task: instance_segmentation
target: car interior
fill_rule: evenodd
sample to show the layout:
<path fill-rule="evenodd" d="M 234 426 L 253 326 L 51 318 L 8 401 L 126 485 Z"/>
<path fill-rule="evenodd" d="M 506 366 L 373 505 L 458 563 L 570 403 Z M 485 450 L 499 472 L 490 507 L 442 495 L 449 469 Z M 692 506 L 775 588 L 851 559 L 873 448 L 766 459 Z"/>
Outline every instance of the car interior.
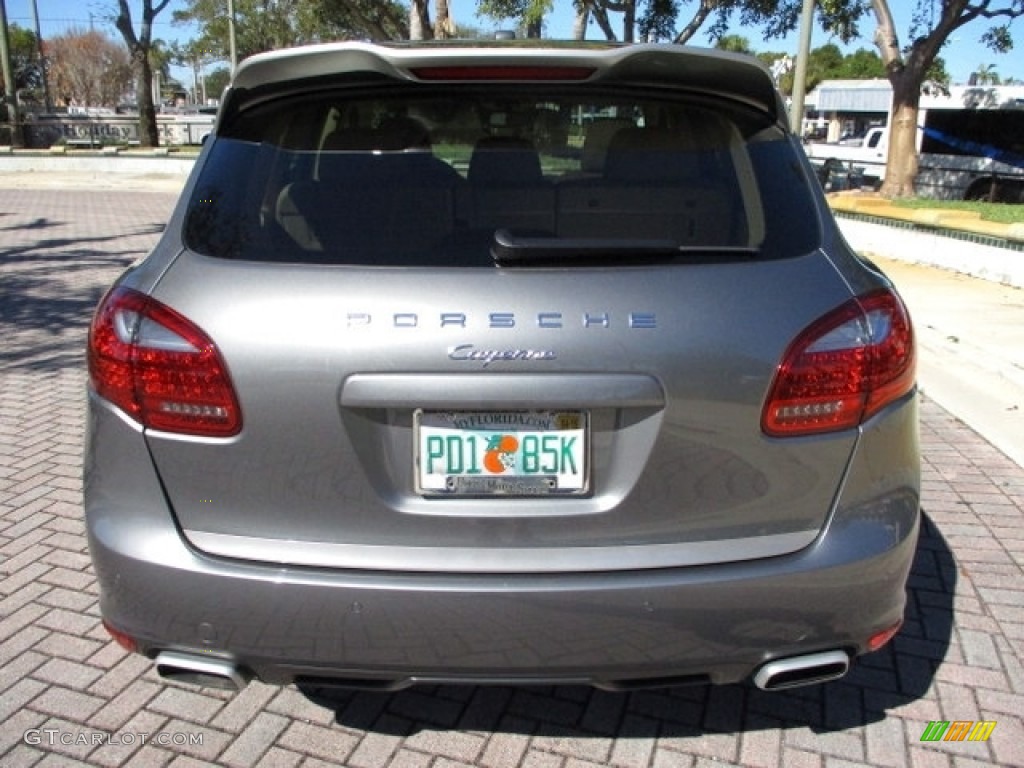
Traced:
<path fill-rule="evenodd" d="M 746 146 L 736 126 L 712 110 L 690 105 L 652 102 L 589 104 L 567 97 L 538 100 L 523 94 L 490 103 L 478 95 L 459 103 L 406 102 L 396 99 L 352 99 L 340 105 L 311 104 L 290 111 L 282 107 L 272 119 L 240 118 L 246 124 L 238 139 L 274 155 L 266 177 L 234 189 L 202 193 L 220 216 L 235 215 L 242 234 L 235 243 L 274 249 L 274 259 L 385 266 L 492 266 L 494 237 L 590 245 L 658 246 L 668 254 L 678 249 L 755 248 L 765 239 L 762 206 Z M 192 215 L 189 230 L 202 240 L 203 214 Z M 259 216 L 246 213 L 258 206 Z"/>

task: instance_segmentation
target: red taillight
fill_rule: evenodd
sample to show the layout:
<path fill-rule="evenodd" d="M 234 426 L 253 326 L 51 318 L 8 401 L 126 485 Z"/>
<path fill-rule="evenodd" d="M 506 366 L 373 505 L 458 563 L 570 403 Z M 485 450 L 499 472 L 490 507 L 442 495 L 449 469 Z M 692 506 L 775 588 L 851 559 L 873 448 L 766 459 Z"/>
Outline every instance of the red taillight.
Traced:
<path fill-rule="evenodd" d="M 811 325 L 789 347 L 779 367 L 763 411 L 762 426 L 765 433 L 774 436 L 792 436 L 834 431 L 855 427 L 887 405 L 911 391 L 915 382 L 915 357 L 913 335 L 909 317 L 900 299 L 891 291 L 879 290 L 851 300 Z"/>
<path fill-rule="evenodd" d="M 96 312 L 90 330 L 88 353 L 90 378 L 96 392 L 119 407 L 144 426 L 160 430 L 204 436 L 231 436 L 241 430 L 241 414 L 227 370 L 214 344 L 205 333 L 187 319 L 154 299 L 130 289 L 116 288 L 105 297 Z"/>

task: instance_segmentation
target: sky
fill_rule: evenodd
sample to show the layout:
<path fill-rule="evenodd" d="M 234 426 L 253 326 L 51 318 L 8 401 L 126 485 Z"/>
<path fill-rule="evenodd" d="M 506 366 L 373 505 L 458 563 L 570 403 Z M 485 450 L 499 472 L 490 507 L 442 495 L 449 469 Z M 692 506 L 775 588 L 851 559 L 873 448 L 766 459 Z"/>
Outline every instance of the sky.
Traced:
<path fill-rule="evenodd" d="M 997 54 L 984 47 L 978 40 L 986 28 L 984 22 L 979 21 L 965 27 L 949 42 L 941 54 L 954 83 L 965 83 L 970 74 L 984 65 L 991 65 L 1000 77 L 1024 80 L 1024 39 L 1019 41 L 1019 49 L 1008 54 Z M 92 26 L 120 39 L 111 21 L 116 3 L 112 0 L 35 0 L 38 9 L 40 28 L 43 38 L 65 32 L 72 28 L 87 29 Z M 797 53 L 798 41 L 796 33 L 784 39 L 765 41 L 758 29 L 735 28 L 729 32 L 746 37 L 755 51 L 771 51 Z M 154 36 L 168 41 L 179 40 L 185 43 L 196 34 L 189 27 L 171 24 L 171 10 L 183 6 L 182 0 L 172 0 L 171 5 L 155 21 Z M 573 20 L 570 0 L 555 0 L 555 10 L 546 21 L 546 37 L 565 39 L 571 37 Z M 472 0 L 450 0 L 453 17 L 457 23 L 485 30 L 500 28 L 501 24 L 475 15 L 476 2 Z M 33 30 L 32 0 L 0 0 L 6 3 L 8 21 Z M 907 34 L 910 0 L 893 0 L 892 4 L 898 31 L 902 36 Z M 844 48 L 847 53 L 860 48 L 874 49 L 870 37 L 873 27 L 870 22 L 861 26 L 867 36 Z M 832 41 L 818 27 L 812 33 L 811 48 L 817 48 Z M 192 80 L 189 70 L 177 69 L 172 74 L 187 83 Z M 700 31 L 691 43 L 698 45 L 710 45 L 706 35 Z M 600 38 L 600 32 L 592 25 L 588 35 L 592 38 Z M 1024 37 L 1024 24 L 1017 23 L 1016 32 Z M 692 1 L 683 5 L 685 12 L 695 6 Z M 138 0 L 130 0 L 133 8 L 138 7 Z"/>

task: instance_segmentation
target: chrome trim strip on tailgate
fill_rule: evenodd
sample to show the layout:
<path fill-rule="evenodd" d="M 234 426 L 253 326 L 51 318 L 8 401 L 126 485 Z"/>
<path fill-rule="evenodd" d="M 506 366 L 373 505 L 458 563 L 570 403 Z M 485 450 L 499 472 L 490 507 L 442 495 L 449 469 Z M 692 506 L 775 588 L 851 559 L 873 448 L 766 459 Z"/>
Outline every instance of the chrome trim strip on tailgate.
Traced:
<path fill-rule="evenodd" d="M 360 545 L 248 537 L 188 530 L 183 531 L 190 542 L 204 552 L 219 556 L 277 564 L 403 572 L 468 573 L 560 573 L 681 567 L 754 559 L 792 553 L 810 544 L 820 532 L 815 529 L 791 533 L 716 541 L 604 547 L 516 548 L 413 547 Z"/>
<path fill-rule="evenodd" d="M 651 376 L 637 374 L 506 374 L 489 372 L 485 374 L 356 374 L 346 378 L 339 397 L 343 407 L 360 408 L 417 407 L 427 409 L 442 409 L 472 406 L 475 410 L 524 408 L 565 409 L 635 407 L 659 408 L 665 406 L 665 395 L 659 382 Z"/>

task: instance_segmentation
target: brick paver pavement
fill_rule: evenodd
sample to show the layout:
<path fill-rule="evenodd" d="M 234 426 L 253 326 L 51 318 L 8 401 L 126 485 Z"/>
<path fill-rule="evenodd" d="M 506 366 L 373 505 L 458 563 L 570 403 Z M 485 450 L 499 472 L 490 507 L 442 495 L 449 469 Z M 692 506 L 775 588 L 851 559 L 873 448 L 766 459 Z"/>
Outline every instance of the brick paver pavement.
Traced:
<path fill-rule="evenodd" d="M 823 686 L 767 695 L 750 686 L 700 687 L 617 695 L 580 688 L 429 687 L 390 695 L 357 693 L 319 702 L 295 690 L 254 683 L 237 695 L 163 683 L 144 659 L 122 653 L 101 628 L 84 533 L 80 497 L 84 335 L 91 308 L 113 276 L 151 245 L 171 207 L 174 195 L 151 192 L 0 190 L 0 766 L 350 766 L 354 768 L 594 768 L 677 768 L 704 765 L 787 766 L 937 766 L 1024 765 L 1024 525 L 1024 471 L 934 404 L 923 402 L 924 501 L 926 520 L 911 583 L 907 628 L 886 650 L 863 658 L 845 680 Z M 920 742 L 926 724 L 933 720 L 997 722 L 988 742 Z"/>

